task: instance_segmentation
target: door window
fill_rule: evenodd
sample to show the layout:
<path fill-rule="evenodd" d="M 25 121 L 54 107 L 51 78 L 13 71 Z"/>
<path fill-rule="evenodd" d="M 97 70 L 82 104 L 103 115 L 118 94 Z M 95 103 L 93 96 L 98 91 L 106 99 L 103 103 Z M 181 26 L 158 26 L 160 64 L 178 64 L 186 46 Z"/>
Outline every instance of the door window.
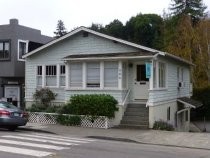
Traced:
<path fill-rule="evenodd" d="M 136 81 L 149 81 L 148 77 L 147 79 L 146 76 L 146 65 L 136 65 Z"/>

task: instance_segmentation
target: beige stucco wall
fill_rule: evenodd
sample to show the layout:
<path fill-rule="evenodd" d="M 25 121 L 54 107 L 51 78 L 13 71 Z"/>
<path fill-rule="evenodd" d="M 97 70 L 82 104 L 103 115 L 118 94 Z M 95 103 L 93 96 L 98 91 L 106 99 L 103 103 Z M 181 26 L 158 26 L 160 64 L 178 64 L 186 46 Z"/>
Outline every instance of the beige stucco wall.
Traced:
<path fill-rule="evenodd" d="M 153 128 L 153 125 L 155 121 L 157 121 L 161 120 L 169 123 L 173 125 L 174 127 L 175 125 L 175 116 L 177 109 L 177 102 L 175 101 L 173 102 L 163 103 L 159 105 L 153 106 L 149 106 L 149 128 Z M 170 108 L 170 120 L 167 120 L 167 110 L 169 106 Z"/>
<path fill-rule="evenodd" d="M 113 120 L 113 125 L 116 126 L 120 124 L 120 120 L 121 121 L 125 111 L 126 107 L 121 105 L 118 105 L 118 111 L 115 112 L 115 118 Z"/>

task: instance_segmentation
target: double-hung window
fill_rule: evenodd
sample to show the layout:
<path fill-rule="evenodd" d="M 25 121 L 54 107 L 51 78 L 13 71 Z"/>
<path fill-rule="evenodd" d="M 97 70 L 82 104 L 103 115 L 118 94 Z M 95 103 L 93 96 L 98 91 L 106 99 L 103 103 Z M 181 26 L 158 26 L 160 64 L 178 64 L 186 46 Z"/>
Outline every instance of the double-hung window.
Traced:
<path fill-rule="evenodd" d="M 10 42 L 8 41 L 0 41 L 0 60 L 8 60 L 10 56 Z"/>
<path fill-rule="evenodd" d="M 89 62 L 91 63 L 87 63 L 87 81 L 86 86 L 89 87 L 100 87 L 100 63 L 98 62 Z"/>
<path fill-rule="evenodd" d="M 65 86 L 65 76 L 66 70 L 65 69 L 65 65 L 60 65 L 60 86 Z"/>
<path fill-rule="evenodd" d="M 28 41 L 20 40 L 18 40 L 18 60 L 23 61 L 23 60 L 22 56 L 26 54 L 28 51 Z"/>
<path fill-rule="evenodd" d="M 166 67 L 165 63 L 159 62 L 159 88 L 165 88 L 166 86 Z"/>
<path fill-rule="evenodd" d="M 118 87 L 118 62 L 112 61 L 106 61 L 108 62 L 104 62 L 104 87 L 107 88 Z"/>
<path fill-rule="evenodd" d="M 42 86 L 42 72 L 43 74 L 42 70 L 42 66 L 37 66 L 37 86 Z"/>
<path fill-rule="evenodd" d="M 80 62 L 77 63 L 76 61 L 75 63 L 71 63 L 70 66 L 70 78 L 69 83 L 70 87 L 80 87 L 80 88 L 82 87 L 83 79 L 83 74 L 82 63 Z"/>
<path fill-rule="evenodd" d="M 47 65 L 46 68 L 46 86 L 56 86 L 57 84 L 57 66 L 55 65 Z"/>

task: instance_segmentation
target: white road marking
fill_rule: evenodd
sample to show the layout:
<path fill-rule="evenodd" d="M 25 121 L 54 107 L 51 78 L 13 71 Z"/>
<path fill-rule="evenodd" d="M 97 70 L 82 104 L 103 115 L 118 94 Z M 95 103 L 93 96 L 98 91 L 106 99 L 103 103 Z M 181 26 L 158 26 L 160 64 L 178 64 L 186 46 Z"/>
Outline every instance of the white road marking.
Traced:
<path fill-rule="evenodd" d="M 71 138 L 66 139 L 65 137 L 65 139 L 63 138 L 54 137 L 48 136 L 34 135 L 23 134 L 19 134 L 19 135 L 24 136 L 36 138 L 41 138 L 51 140 L 63 141 L 67 142 L 80 143 L 89 143 L 87 141 L 75 140 L 76 139 L 72 140 Z"/>
<path fill-rule="evenodd" d="M 34 138 L 26 137 L 18 136 L 6 135 L 1 137 L 6 138 L 11 138 L 24 140 L 35 141 L 46 143 L 49 143 L 63 145 L 78 145 L 78 144 L 63 142 L 55 141 L 43 139 Z"/>
<path fill-rule="evenodd" d="M 0 151 L 6 152 L 9 153 L 20 154 L 25 155 L 38 157 L 42 157 L 46 156 L 55 155 L 54 153 L 50 152 L 40 151 L 28 149 L 24 149 L 15 147 L 3 146 L 0 145 Z"/>
<path fill-rule="evenodd" d="M 0 139 L 0 143 L 8 144 L 19 145 L 34 147 L 41 148 L 50 149 L 59 150 L 68 149 L 70 148 L 57 146 L 51 145 L 39 144 L 26 142 L 18 141 L 8 140 L 4 139 Z"/>

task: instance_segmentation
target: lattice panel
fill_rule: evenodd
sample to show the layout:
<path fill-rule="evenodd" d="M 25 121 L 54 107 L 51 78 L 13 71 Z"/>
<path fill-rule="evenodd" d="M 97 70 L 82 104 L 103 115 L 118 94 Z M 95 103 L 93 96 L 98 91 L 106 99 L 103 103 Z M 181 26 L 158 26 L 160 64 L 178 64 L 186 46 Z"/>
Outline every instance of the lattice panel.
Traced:
<path fill-rule="evenodd" d="M 81 124 L 80 126 L 84 127 L 101 128 L 105 128 L 105 129 L 113 127 L 112 120 L 108 119 L 107 117 L 103 117 L 103 116 L 96 118 L 98 119 L 91 120 L 91 118 L 86 116 L 81 116 Z M 37 123 L 50 124 L 57 124 L 56 119 L 56 117 L 59 115 L 55 113 L 45 113 L 31 112 L 33 113 L 29 113 L 29 122 Z"/>
<path fill-rule="evenodd" d="M 56 124 L 57 122 L 56 123 L 56 118 L 58 115 L 59 114 L 45 113 L 29 113 L 29 122 L 37 123 L 52 124 Z"/>

